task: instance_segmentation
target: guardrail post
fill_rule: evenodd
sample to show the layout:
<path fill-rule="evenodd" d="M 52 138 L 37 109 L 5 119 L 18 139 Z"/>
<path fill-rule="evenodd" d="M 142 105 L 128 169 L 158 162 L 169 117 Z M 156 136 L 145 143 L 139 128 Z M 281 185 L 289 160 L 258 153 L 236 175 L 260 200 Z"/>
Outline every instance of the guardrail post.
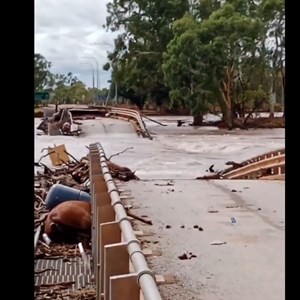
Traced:
<path fill-rule="evenodd" d="M 101 208 L 98 208 L 98 220 L 99 224 L 110 222 L 116 221 L 115 220 L 115 212 L 112 206 L 110 205 L 104 205 L 106 206 L 101 206 Z"/>
<path fill-rule="evenodd" d="M 93 193 L 96 194 L 102 192 L 107 192 L 108 188 L 107 190 L 107 185 L 105 181 L 100 180 L 96 180 L 98 181 L 94 182 Z"/>
<path fill-rule="evenodd" d="M 137 283 L 137 278 L 136 274 L 128 274 L 124 275 L 110 276 L 110 287 L 109 300 L 120 300 L 118 299 L 127 300 L 139 300 L 140 298 L 140 293 L 141 293 L 139 285 Z"/>
<path fill-rule="evenodd" d="M 105 191 L 106 192 L 99 192 L 94 194 L 94 200 L 98 207 L 99 206 L 111 205 L 111 199 L 109 193 Z"/>
<path fill-rule="evenodd" d="M 110 296 L 110 277 L 116 275 L 121 275 L 129 273 L 129 256 L 127 248 L 127 243 L 118 243 L 116 244 L 112 244 L 104 246 L 104 300 L 109 300 Z M 122 296 L 122 297 L 118 299 L 128 300 Z"/>
<path fill-rule="evenodd" d="M 92 242 L 92 261 L 93 271 L 95 278 L 93 279 L 97 282 L 99 279 L 99 262 L 97 248 L 97 225 L 96 227 L 97 221 L 97 207 L 95 199 L 94 186 L 97 181 L 104 181 L 104 178 L 102 174 L 102 169 L 100 163 L 100 157 L 99 152 L 96 145 L 91 144 L 90 147 L 89 157 L 90 165 L 90 182 L 91 204 L 92 228 L 92 234 L 91 238 Z M 99 290 L 98 285 L 96 285 L 96 296 L 98 300 L 98 295 L 102 295 Z"/>
<path fill-rule="evenodd" d="M 121 230 L 119 224 L 119 222 L 115 221 L 113 222 L 109 222 L 101 224 L 100 225 L 100 281 L 101 293 L 105 292 L 104 291 L 104 247 L 107 245 L 121 242 Z"/>
<path fill-rule="evenodd" d="M 100 240 L 100 227 L 99 225 L 103 223 L 106 223 L 115 221 L 116 217 L 115 211 L 111 205 L 99 205 L 101 206 L 97 206 L 97 222 L 96 229 L 97 227 L 96 234 L 96 241 L 101 241 Z M 101 259 L 100 255 L 100 251 L 99 251 L 95 254 L 95 258 L 97 262 L 97 271 L 99 277 L 101 265 L 100 264 Z M 99 279 L 97 276 L 97 280 L 99 281 Z M 96 243 L 97 246 L 97 242 Z"/>
<path fill-rule="evenodd" d="M 92 175 L 91 181 L 92 209 L 92 249 L 93 265 L 93 269 L 95 276 L 95 282 L 99 281 L 99 269 L 100 267 L 99 262 L 100 260 L 99 255 L 99 251 L 97 251 L 100 239 L 99 238 L 99 215 L 98 217 L 99 211 L 98 213 L 100 202 L 98 199 L 99 198 L 95 192 L 97 190 L 102 187 L 105 182 L 103 176 L 98 173 L 97 175 Z M 96 291 L 97 295 L 101 295 L 101 292 L 99 290 L 98 285 L 96 285 Z"/>
<path fill-rule="evenodd" d="M 95 153 L 91 154 L 89 160 L 90 158 L 90 174 L 92 175 L 101 174 L 102 172 L 102 170 L 100 165 L 100 161 L 99 152 L 97 155 L 96 153 L 94 154 Z"/>

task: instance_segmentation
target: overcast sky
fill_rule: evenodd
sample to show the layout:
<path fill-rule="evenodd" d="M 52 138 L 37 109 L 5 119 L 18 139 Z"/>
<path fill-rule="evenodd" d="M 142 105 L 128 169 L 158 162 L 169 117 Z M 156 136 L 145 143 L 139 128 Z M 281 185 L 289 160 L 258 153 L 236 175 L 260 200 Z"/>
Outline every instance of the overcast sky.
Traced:
<path fill-rule="evenodd" d="M 44 56 L 47 60 L 52 62 L 52 72 L 66 74 L 64 73 L 71 72 L 77 75 L 79 79 L 89 86 L 92 86 L 92 66 L 81 63 L 87 63 L 95 65 L 95 61 L 83 57 L 87 56 L 96 58 L 99 64 L 100 84 L 101 88 L 110 86 L 107 82 L 110 78 L 110 72 L 102 70 L 102 66 L 107 62 L 107 51 L 113 50 L 113 41 L 116 34 L 109 32 L 102 28 L 107 16 L 106 9 L 106 5 L 110 0 L 35 0 L 35 53 L 39 53 Z"/>

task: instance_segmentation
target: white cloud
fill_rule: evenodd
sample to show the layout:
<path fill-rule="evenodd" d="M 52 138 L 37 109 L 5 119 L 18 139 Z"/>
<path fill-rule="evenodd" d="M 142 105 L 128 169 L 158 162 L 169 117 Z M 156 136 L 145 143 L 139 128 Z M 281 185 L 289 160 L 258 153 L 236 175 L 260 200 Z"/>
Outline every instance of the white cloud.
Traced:
<path fill-rule="evenodd" d="M 52 62 L 52 72 L 65 73 L 69 72 L 76 73 L 80 79 L 90 87 L 92 84 L 92 73 L 90 65 L 82 64 L 82 62 L 88 62 L 94 64 L 93 60 L 84 58 L 84 56 L 92 57 L 96 58 L 99 64 L 100 83 L 100 87 L 108 87 L 109 85 L 106 81 L 110 79 L 110 73 L 101 69 L 107 61 L 107 51 L 113 50 L 113 41 L 117 34 L 108 32 L 101 26 L 105 24 L 107 14 L 106 9 L 106 5 L 110 0 L 35 0 L 35 52 L 41 54 L 48 60 Z"/>

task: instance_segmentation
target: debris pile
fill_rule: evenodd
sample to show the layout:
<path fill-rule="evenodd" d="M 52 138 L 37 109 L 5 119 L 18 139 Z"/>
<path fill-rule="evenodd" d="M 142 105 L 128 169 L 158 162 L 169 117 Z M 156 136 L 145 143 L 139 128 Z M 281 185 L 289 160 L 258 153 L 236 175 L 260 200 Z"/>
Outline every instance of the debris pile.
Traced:
<path fill-rule="evenodd" d="M 37 286 L 35 288 L 35 300 L 41 300 L 45 299 L 58 300 L 66 299 L 79 300 L 95 300 L 96 298 L 96 292 L 94 288 L 92 287 L 88 287 L 76 290 L 71 292 L 66 290 L 70 288 L 74 283 L 75 282 L 69 282 L 65 283 L 58 283 L 49 285 L 49 284 Z"/>
<path fill-rule="evenodd" d="M 197 256 L 191 252 L 186 251 L 186 252 L 179 256 L 177 257 L 181 260 L 185 260 L 190 259 L 198 257 Z"/>
<path fill-rule="evenodd" d="M 51 247 L 46 244 L 42 242 L 40 242 L 40 244 L 36 251 L 35 256 L 36 259 L 45 259 L 49 258 L 54 259 L 58 259 L 62 258 L 65 261 L 69 260 L 70 258 L 79 257 L 81 256 L 80 252 L 78 248 L 77 244 L 52 244 Z"/>
<path fill-rule="evenodd" d="M 58 242 L 50 237 L 48 241 L 45 238 L 45 225 L 50 219 L 51 225 L 57 225 L 55 229 L 63 230 L 67 227 L 72 227 L 70 220 L 78 221 L 78 217 L 74 217 L 75 205 L 82 206 L 80 203 L 85 201 L 70 201 L 76 199 L 69 199 L 48 210 L 47 195 L 50 196 L 50 190 L 55 185 L 60 185 L 74 189 L 79 193 L 84 192 L 89 196 L 90 191 L 89 168 L 89 156 L 84 156 L 79 160 L 74 157 L 65 150 L 63 154 L 67 156 L 67 158 L 57 151 L 60 146 L 48 148 L 48 154 L 42 156 L 40 160 L 34 163 L 36 169 L 34 188 L 34 220 L 35 242 L 35 259 L 61 259 L 72 262 L 72 258 L 83 256 L 77 244 L 80 240 L 84 246 L 85 253 L 90 253 L 90 235 L 83 235 L 79 228 L 74 225 L 73 230 L 78 231 L 78 239 L 76 243 L 69 243 L 69 241 L 62 241 Z M 95 299 L 95 290 L 90 287 L 70 292 L 70 289 L 74 283 L 60 282 L 55 284 L 35 286 L 36 299 Z M 107 161 L 112 177 L 122 181 L 126 181 L 139 178 L 128 168 L 115 164 L 108 159 Z M 51 212 L 57 211 L 60 206 L 67 206 L 69 203 L 71 218 L 67 220 L 64 214 L 57 213 L 55 218 L 51 219 Z M 53 165 L 55 165 L 50 167 L 40 161 L 49 155 Z M 39 271 L 35 271 L 36 276 L 42 276 L 46 270 Z M 91 203 L 84 202 L 90 206 Z M 55 223 L 59 218 L 59 223 Z M 90 207 L 88 212 L 90 215 Z M 47 239 L 50 236 L 46 235 Z"/>
<path fill-rule="evenodd" d="M 50 116 L 42 118 L 42 122 L 38 125 L 37 129 L 43 131 L 45 135 L 46 134 L 53 135 L 62 135 L 77 136 L 81 133 L 81 129 L 78 126 L 73 120 L 71 112 L 66 108 L 60 109 L 56 107 L 55 111 L 52 116 Z"/>

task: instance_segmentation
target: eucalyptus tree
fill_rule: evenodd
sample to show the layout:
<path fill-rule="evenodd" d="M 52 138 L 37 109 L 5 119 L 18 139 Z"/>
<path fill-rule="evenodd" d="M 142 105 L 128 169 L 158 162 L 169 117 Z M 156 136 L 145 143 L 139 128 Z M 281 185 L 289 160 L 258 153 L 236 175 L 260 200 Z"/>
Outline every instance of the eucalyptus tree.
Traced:
<path fill-rule="evenodd" d="M 161 105 L 168 100 L 169 92 L 169 88 L 165 83 L 162 68 L 162 55 L 173 36 L 172 29 L 172 25 L 173 21 L 182 17 L 185 12 L 189 10 L 189 4 L 188 0 L 171 0 L 167 1 L 153 0 L 146 1 L 140 0 L 132 1 L 114 0 L 107 4 L 108 18 L 107 16 L 106 29 L 113 31 L 122 31 L 116 39 L 114 51 L 108 55 L 109 65 L 105 65 L 105 69 L 112 69 L 113 79 L 112 85 L 117 81 L 118 89 L 120 95 L 128 98 L 142 107 L 146 101 L 154 101 L 157 105 Z"/>

